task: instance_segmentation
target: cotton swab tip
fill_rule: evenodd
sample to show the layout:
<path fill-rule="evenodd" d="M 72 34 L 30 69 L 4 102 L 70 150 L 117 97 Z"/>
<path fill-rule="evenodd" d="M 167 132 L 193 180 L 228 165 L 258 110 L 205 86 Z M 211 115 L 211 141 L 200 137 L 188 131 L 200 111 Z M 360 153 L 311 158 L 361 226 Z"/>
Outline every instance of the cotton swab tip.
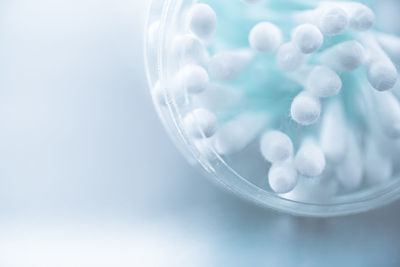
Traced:
<path fill-rule="evenodd" d="M 321 13 L 318 25 L 322 33 L 329 36 L 336 35 L 337 35 L 343 32 L 348 26 L 349 20 L 348 15 L 345 10 L 339 7 L 335 6 L 324 7 Z"/>
<path fill-rule="evenodd" d="M 265 159 L 271 163 L 282 162 L 293 156 L 293 145 L 292 141 L 289 136 L 279 131 L 272 131 L 265 133 L 261 139 L 260 148 L 261 146 L 261 152 Z"/>
<path fill-rule="evenodd" d="M 320 147 L 313 142 L 308 140 L 304 141 L 295 157 L 295 164 L 298 172 L 306 177 L 315 177 L 320 176 L 323 172 L 326 166 L 326 161 L 325 156 Z"/>
<path fill-rule="evenodd" d="M 309 94 L 305 93 L 302 93 L 295 97 L 292 103 L 291 108 L 291 116 L 293 120 L 300 124 L 305 126 L 310 125 L 318 121 L 321 113 L 321 104 L 319 99 Z"/>
<path fill-rule="evenodd" d="M 217 16 L 215 12 L 209 5 L 205 4 L 196 4 L 189 10 L 189 27 L 192 33 L 202 39 L 208 39 L 213 36 L 216 30 Z"/>
<path fill-rule="evenodd" d="M 271 23 L 267 22 L 261 22 L 252 28 L 249 35 L 249 42 L 251 47 L 255 50 L 259 52 L 265 53 L 269 53 L 275 51 L 280 45 L 282 43 L 283 37 L 281 30 L 275 25 Z"/>
<path fill-rule="evenodd" d="M 279 49 L 277 53 L 277 58 L 276 56 L 277 63 L 280 68 L 285 71 L 290 72 L 294 71 L 300 68 L 303 64 L 305 60 L 305 57 L 303 53 L 292 43 L 287 43 L 282 45 Z"/>
<path fill-rule="evenodd" d="M 218 120 L 216 116 L 211 112 L 202 108 L 200 108 L 193 111 L 186 116 L 183 121 L 184 128 L 189 135 L 195 138 L 202 138 L 203 136 L 207 138 L 214 135 L 218 127 Z"/>
<path fill-rule="evenodd" d="M 366 6 L 362 4 L 354 3 L 357 4 L 353 6 L 351 12 L 350 20 L 349 24 L 352 29 L 360 31 L 366 31 L 372 28 L 375 23 L 376 18 L 375 14 L 371 9 Z"/>
<path fill-rule="evenodd" d="M 199 66 L 195 65 L 186 65 L 180 72 L 178 76 L 179 76 L 179 80 L 184 90 L 190 94 L 197 94 L 201 93 L 206 90 L 209 84 L 209 77 L 207 71 L 203 68 Z"/>
<path fill-rule="evenodd" d="M 378 61 L 370 64 L 367 69 L 367 76 L 370 83 L 376 90 L 381 91 L 386 91 L 392 89 L 395 85 L 397 81 L 398 77 L 398 73 L 396 68 L 391 62 L 383 61 Z"/>
<path fill-rule="evenodd" d="M 250 50 L 239 50 L 237 51 L 227 51 L 219 53 L 213 56 L 209 62 L 208 67 L 209 75 L 213 78 L 220 81 L 231 81 L 237 78 L 247 66 L 250 62 L 253 56 Z"/>
<path fill-rule="evenodd" d="M 289 162 L 285 162 L 283 163 L 279 163 L 275 164 L 270 168 L 268 176 L 269 180 L 269 185 L 273 191 L 279 194 L 284 194 L 292 191 L 296 187 L 298 179 L 297 173 L 293 165 L 293 163 Z"/>
<path fill-rule="evenodd" d="M 293 31 L 292 42 L 299 48 L 302 53 L 306 54 L 310 54 L 314 52 L 319 49 L 322 45 L 324 40 L 324 38 L 321 32 L 315 25 L 309 24 L 303 24 L 299 26 Z"/>
<path fill-rule="evenodd" d="M 314 67 L 308 77 L 307 82 L 306 88 L 314 95 L 321 98 L 326 97 L 330 97 L 338 94 L 342 87 L 342 81 L 340 77 L 334 71 L 327 67 L 323 66 Z"/>

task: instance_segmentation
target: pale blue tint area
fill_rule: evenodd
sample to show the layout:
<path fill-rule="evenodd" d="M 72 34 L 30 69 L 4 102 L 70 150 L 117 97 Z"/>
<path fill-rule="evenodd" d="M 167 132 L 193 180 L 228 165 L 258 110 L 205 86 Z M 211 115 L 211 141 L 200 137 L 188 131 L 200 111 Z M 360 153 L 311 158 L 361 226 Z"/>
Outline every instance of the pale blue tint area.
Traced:
<path fill-rule="evenodd" d="M 145 81 L 142 50 L 142 32 L 145 9 L 143 1 L 113 0 L 2 0 L 0 4 L 0 261 L 0 267 L 129 266 L 173 267 L 268 266 L 302 266 L 306 267 L 335 266 L 400 266 L 400 203 L 368 213 L 349 217 L 322 220 L 296 218 L 255 207 L 219 189 L 188 165 L 169 140 L 154 111 Z"/>

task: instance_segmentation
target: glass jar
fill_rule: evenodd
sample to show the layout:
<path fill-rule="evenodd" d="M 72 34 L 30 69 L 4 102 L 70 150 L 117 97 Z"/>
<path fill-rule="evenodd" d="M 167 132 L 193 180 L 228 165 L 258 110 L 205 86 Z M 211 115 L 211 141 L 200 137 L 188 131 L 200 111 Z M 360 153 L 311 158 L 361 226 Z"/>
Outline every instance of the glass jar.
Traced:
<path fill-rule="evenodd" d="M 296 215 L 325 217 L 351 214 L 366 211 L 396 200 L 400 195 L 399 162 L 396 158 L 399 154 L 400 142 L 396 140 L 377 145 L 379 152 L 390 158 L 390 173 L 388 179 L 380 181 L 381 172 L 372 173 L 379 182 L 366 182 L 369 166 L 376 164 L 381 167 L 387 162 L 380 162 L 373 152 L 368 152 L 368 137 L 374 142 L 378 138 L 373 134 L 382 127 L 376 125 L 381 122 L 374 110 L 368 109 L 377 93 L 360 93 L 360 97 L 354 98 L 357 85 L 352 85 L 353 81 L 365 80 L 365 66 L 353 74 L 339 73 L 344 85 L 339 99 L 350 98 L 352 102 L 347 106 L 355 107 L 356 111 L 347 109 L 344 113 L 345 119 L 352 122 L 351 126 L 346 124 L 346 130 L 355 128 L 353 136 L 360 154 L 358 158 L 353 158 L 351 151 L 342 155 L 340 160 L 348 159 L 347 165 L 351 166 L 350 172 L 362 172 L 361 180 L 356 187 L 350 190 L 344 188 L 340 181 L 347 181 L 345 176 L 337 179 L 341 165 L 327 163 L 324 172 L 329 172 L 328 177 L 298 178 L 297 187 L 301 187 L 295 195 L 288 194 L 279 194 L 273 191 L 268 183 L 268 173 L 272 167 L 262 156 L 259 147 L 263 129 L 258 129 L 255 134 L 242 133 L 248 141 L 234 153 L 226 155 L 217 149 L 213 137 L 198 131 L 196 139 L 187 127 L 186 117 L 196 108 L 200 108 L 204 102 L 186 92 L 178 92 L 176 78 L 183 67 L 194 62 L 207 68 L 212 56 L 224 50 L 237 51 L 244 48 L 249 50 L 248 35 L 243 36 L 243 32 L 248 32 L 258 23 L 269 19 L 283 30 L 283 39 L 290 40 L 293 27 L 288 18 L 294 12 L 302 12 L 319 6 L 323 1 L 309 0 L 271 1 L 254 5 L 244 3 L 239 0 L 199 1 L 207 3 L 217 12 L 217 26 L 214 40 L 184 39 L 188 36 L 193 37 L 187 22 L 191 9 L 198 1 L 182 0 L 153 0 L 149 7 L 145 41 L 145 59 L 149 83 L 156 110 L 170 136 L 191 164 L 204 171 L 206 175 L 226 189 L 261 206 Z M 294 123 L 287 105 L 296 96 L 291 90 L 295 74 L 282 73 L 276 68 L 272 66 L 276 56 L 253 53 L 252 60 L 257 62 L 252 68 L 233 82 L 217 83 L 218 93 L 206 95 L 214 101 L 206 101 L 207 106 L 218 107 L 217 118 L 220 125 L 228 124 L 238 113 L 245 113 L 242 126 L 246 132 L 255 131 L 255 126 L 260 120 L 257 112 L 265 105 L 274 105 L 274 112 L 281 115 L 273 124 L 275 128 L 284 129 L 293 140 L 295 153 L 299 153 L 305 135 L 315 136 L 319 135 L 324 119 L 320 119 L 316 125 L 307 126 Z M 400 8 L 400 3 L 392 0 L 383 1 L 358 1 L 370 6 L 376 13 L 376 23 L 372 31 L 378 35 L 382 32 L 400 41 L 400 29 L 393 23 Z M 362 39 L 363 33 L 349 33 L 341 37 L 326 37 L 323 51 L 353 37 Z M 283 93 L 270 95 L 246 88 L 246 83 L 256 87 L 279 87 Z M 192 59 L 182 62 L 182 54 Z M 205 46 L 205 55 L 202 54 L 201 45 Z M 372 155 L 370 160 L 365 159 L 367 154 Z M 235 87 L 236 91 L 229 91 L 229 87 Z M 263 81 L 257 81 L 259 76 L 263 76 Z M 215 83 L 212 77 L 209 84 Z M 196 128 L 200 122 L 194 122 Z M 326 100 L 321 100 L 324 107 Z M 400 54 L 399 50 L 392 53 Z"/>

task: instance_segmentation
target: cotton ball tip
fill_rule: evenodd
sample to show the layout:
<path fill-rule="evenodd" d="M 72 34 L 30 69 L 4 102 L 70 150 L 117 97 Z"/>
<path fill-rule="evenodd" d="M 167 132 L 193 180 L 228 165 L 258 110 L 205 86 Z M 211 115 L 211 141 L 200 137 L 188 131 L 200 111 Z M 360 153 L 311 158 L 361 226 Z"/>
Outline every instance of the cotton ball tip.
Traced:
<path fill-rule="evenodd" d="M 346 71 L 347 72 L 352 71 L 358 68 L 365 63 L 365 58 L 366 53 L 364 48 L 359 42 L 352 40 L 354 41 L 350 41 L 344 42 L 338 45 L 334 48 L 334 52 L 330 60 L 335 61 L 338 69 L 342 71 Z"/>
<path fill-rule="evenodd" d="M 308 77 L 306 86 L 309 91 L 314 95 L 321 98 L 326 97 L 330 97 L 338 94 L 342 87 L 342 81 L 338 74 L 329 68 L 324 66 L 318 66 L 314 67 Z"/>
<path fill-rule="evenodd" d="M 299 26 L 293 31 L 293 35 L 292 39 L 294 44 L 299 48 L 302 53 L 306 54 L 310 54 L 314 52 L 320 48 L 322 46 L 324 38 L 320 30 L 315 26 L 311 24 L 304 24 Z"/>
<path fill-rule="evenodd" d="M 216 116 L 211 112 L 203 108 L 199 108 L 186 115 L 183 121 L 183 125 L 185 130 L 186 130 L 187 134 L 195 138 L 202 138 L 203 136 L 207 138 L 213 136 L 217 130 L 218 126 L 218 120 Z"/>
<path fill-rule="evenodd" d="M 315 177 L 320 176 L 323 172 L 326 166 L 326 161 L 325 156 L 321 148 L 311 141 L 304 141 L 295 158 L 295 165 L 298 172 L 306 177 Z"/>
<path fill-rule="evenodd" d="M 379 91 L 386 91 L 392 89 L 395 85 L 397 81 L 398 77 L 398 73 L 396 68 L 395 68 L 393 64 L 388 64 L 387 62 L 383 61 L 379 61 L 371 64 L 367 70 L 367 74 L 368 80 L 372 86 L 374 88 Z"/>
<path fill-rule="evenodd" d="M 203 68 L 199 66 L 195 65 L 186 65 L 180 72 L 178 76 L 179 76 L 180 83 L 184 90 L 190 94 L 198 94 L 206 90 L 209 84 L 209 77 L 207 71 Z"/>
<path fill-rule="evenodd" d="M 275 164 L 270 168 L 268 176 L 269 180 L 269 185 L 273 191 L 279 194 L 283 194 L 291 192 L 296 186 L 298 181 L 298 177 L 297 173 L 295 169 L 289 161 L 284 163 L 279 163 Z"/>
<path fill-rule="evenodd" d="M 283 37 L 281 30 L 273 24 L 268 22 L 261 22 L 252 28 L 249 35 L 249 42 L 251 47 L 255 50 L 259 52 L 265 53 L 269 53 L 275 51 L 280 45 L 282 43 Z"/>
<path fill-rule="evenodd" d="M 293 145 L 292 141 L 289 136 L 279 131 L 271 131 L 266 133 L 265 133 L 261 139 L 261 143 L 260 145 L 262 154 L 266 160 L 272 163 L 280 162 L 284 161 L 293 156 Z"/>
<path fill-rule="evenodd" d="M 285 71 L 290 72 L 294 71 L 300 68 L 303 64 L 305 60 L 305 57 L 303 53 L 292 43 L 287 43 L 282 45 L 279 49 L 277 53 L 277 58 L 276 56 L 277 63 L 280 68 Z"/>
<path fill-rule="evenodd" d="M 205 4 L 194 4 L 189 13 L 189 25 L 190 31 L 200 38 L 203 39 L 208 39 L 213 36 L 216 30 L 217 21 L 217 17 L 215 12 L 209 5 Z"/>
<path fill-rule="evenodd" d="M 208 64 L 208 71 L 211 77 L 217 80 L 222 81 L 231 81 L 237 78 L 249 64 L 253 56 L 252 52 L 246 49 L 242 50 L 234 51 L 227 51 L 219 53 L 213 56 L 210 60 Z"/>
<path fill-rule="evenodd" d="M 350 21 L 350 27 L 356 30 L 361 31 L 366 31 L 372 28 L 375 23 L 375 21 L 376 17 L 374 13 L 371 9 L 364 5 L 360 4 L 361 5 L 357 5 L 357 6 L 352 13 L 352 15 Z"/>
<path fill-rule="evenodd" d="M 293 120 L 302 125 L 307 126 L 313 124 L 318 121 L 321 113 L 321 104 L 319 99 L 313 96 L 306 93 L 302 93 L 295 97 L 292 103 L 291 108 L 291 116 Z"/>
<path fill-rule="evenodd" d="M 195 36 L 191 34 L 186 34 L 188 35 L 179 36 L 174 39 L 172 45 L 171 49 L 174 56 L 177 62 L 183 65 L 188 64 L 196 64 L 205 65 L 207 61 L 209 56 L 207 51 L 203 43 Z"/>
<path fill-rule="evenodd" d="M 339 7 L 333 6 L 332 7 L 328 7 L 324 9 L 321 13 L 321 14 L 318 25 L 322 33 L 329 36 L 336 35 L 340 34 L 341 33 L 347 28 L 349 21 L 348 15 L 345 10 Z"/>

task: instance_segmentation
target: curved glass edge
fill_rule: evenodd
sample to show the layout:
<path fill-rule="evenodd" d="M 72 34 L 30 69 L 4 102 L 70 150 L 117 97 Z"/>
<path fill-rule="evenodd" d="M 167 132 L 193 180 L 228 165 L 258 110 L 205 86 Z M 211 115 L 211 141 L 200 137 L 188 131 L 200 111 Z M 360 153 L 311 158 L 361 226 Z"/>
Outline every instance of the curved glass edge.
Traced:
<path fill-rule="evenodd" d="M 260 188 L 252 184 L 238 174 L 218 155 L 216 155 L 217 161 L 213 164 L 204 160 L 199 158 L 197 149 L 192 145 L 189 139 L 182 131 L 176 118 L 180 117 L 179 110 L 175 104 L 167 102 L 167 108 L 162 110 L 158 103 L 153 101 L 158 114 L 167 132 L 175 144 L 186 157 L 192 165 L 198 166 L 205 175 L 224 189 L 238 195 L 242 198 L 259 206 L 290 214 L 296 216 L 319 217 L 332 217 L 349 215 L 368 211 L 379 207 L 394 201 L 400 198 L 400 179 L 397 178 L 390 183 L 372 192 L 369 190 L 358 195 L 358 200 L 348 200 L 344 199 L 340 201 L 322 204 L 299 202 L 283 198 Z M 168 83 L 168 78 L 165 74 L 164 68 L 166 59 L 163 52 L 166 46 L 166 29 L 172 24 L 173 20 L 170 15 L 176 13 L 175 9 L 182 0 L 153 0 L 148 4 L 147 18 L 144 42 L 144 58 L 148 82 L 151 89 L 158 79 L 163 84 Z M 150 48 L 148 29 L 151 23 L 158 19 L 160 22 L 161 27 L 158 34 L 159 40 L 156 47 Z M 187 0 L 187 2 L 197 2 L 194 0 Z M 163 96 L 167 99 L 167 95 Z"/>

